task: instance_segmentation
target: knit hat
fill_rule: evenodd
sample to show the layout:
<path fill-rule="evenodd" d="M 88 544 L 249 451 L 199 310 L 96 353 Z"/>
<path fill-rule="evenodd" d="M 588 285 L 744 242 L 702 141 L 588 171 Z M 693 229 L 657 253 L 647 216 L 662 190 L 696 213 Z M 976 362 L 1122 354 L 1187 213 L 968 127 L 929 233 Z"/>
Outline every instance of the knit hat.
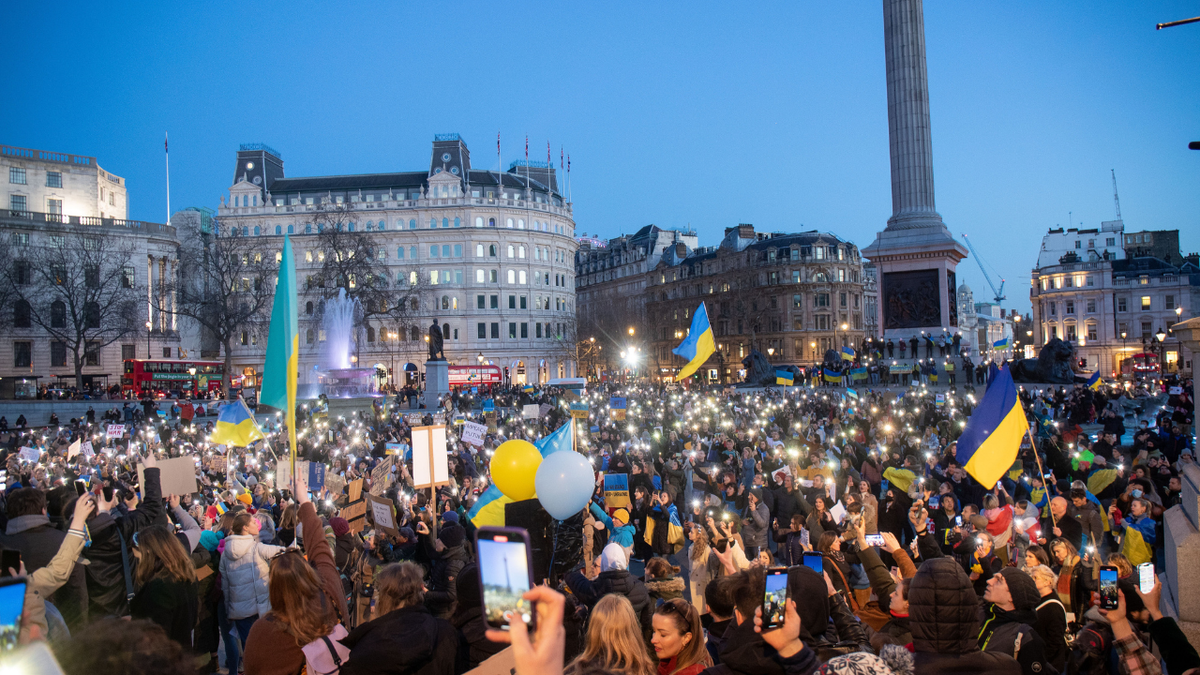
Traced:
<path fill-rule="evenodd" d="M 914 668 L 913 655 L 906 649 L 897 645 L 885 645 L 878 656 L 865 652 L 858 652 L 835 657 L 820 666 L 816 672 L 821 675 L 912 675 Z"/>
<path fill-rule="evenodd" d="M 459 517 L 457 513 L 458 512 L 450 511 L 442 513 L 441 518 L 444 523 L 452 523 L 459 524 Z"/>
<path fill-rule="evenodd" d="M 628 524 L 629 522 L 629 512 L 625 509 L 618 509 L 612 513 L 611 518 L 614 520 L 619 520 L 623 523 Z"/>
<path fill-rule="evenodd" d="M 763 489 L 756 487 L 750 489 L 750 494 L 754 496 L 758 501 L 762 501 L 763 493 Z"/>
<path fill-rule="evenodd" d="M 452 547 L 460 545 L 465 541 L 465 531 L 460 525 L 454 524 L 449 524 L 438 531 L 438 539 L 447 547 Z"/>
<path fill-rule="evenodd" d="M 334 517 L 329 519 L 329 524 L 335 536 L 342 536 L 349 532 L 350 526 L 346 519 L 339 517 Z"/>
<path fill-rule="evenodd" d="M 412 528 L 407 526 L 398 528 L 398 532 L 399 536 L 410 542 L 414 540 L 416 536 Z"/>
<path fill-rule="evenodd" d="M 1006 582 L 1015 610 L 1032 610 L 1036 608 L 1041 599 L 1035 583 L 1028 573 L 1013 567 L 1003 567 L 1000 572 Z"/>
<path fill-rule="evenodd" d="M 200 538 L 200 545 L 211 553 L 216 550 L 220 541 L 220 538 L 216 532 L 206 530 L 201 533 Z"/>
<path fill-rule="evenodd" d="M 243 503 L 248 506 L 252 505 L 253 499 L 251 494 L 247 493 L 243 493 L 237 496 L 237 500 Z"/>

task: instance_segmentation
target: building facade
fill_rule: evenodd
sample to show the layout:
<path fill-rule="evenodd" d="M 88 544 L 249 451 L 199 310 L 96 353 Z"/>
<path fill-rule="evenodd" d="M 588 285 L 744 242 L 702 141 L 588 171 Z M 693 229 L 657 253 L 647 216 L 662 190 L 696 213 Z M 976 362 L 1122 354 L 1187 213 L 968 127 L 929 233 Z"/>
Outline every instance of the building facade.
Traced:
<path fill-rule="evenodd" d="M 102 169 L 94 157 L 0 145 L 0 180 L 7 180 L 6 210 L 0 211 L 0 241 L 4 242 L 3 316 L 0 326 L 6 337 L 0 341 L 0 380 L 4 396 L 28 395 L 34 387 L 75 386 L 74 346 L 83 351 L 82 386 L 97 389 L 119 385 L 125 358 L 176 358 L 179 354 L 181 320 L 171 311 L 170 280 L 176 269 L 178 240 L 173 226 L 126 219 L 128 204 L 125 180 Z M 137 305 L 117 316 L 112 305 L 135 293 Z M 63 268 L 48 278 L 46 266 Z"/>
<path fill-rule="evenodd" d="M 1034 341 L 1038 346 L 1055 337 L 1074 343 L 1084 370 L 1098 369 L 1107 376 L 1131 372 L 1130 361 L 1137 354 L 1157 353 L 1166 372 L 1191 369 L 1191 353 L 1184 353 L 1179 341 L 1170 333 L 1170 325 L 1200 312 L 1200 268 L 1196 254 L 1182 256 L 1178 248 L 1178 231 L 1166 231 L 1125 233 L 1123 221 L 1107 221 L 1098 229 L 1053 229 L 1045 236 L 1038 266 L 1033 270 L 1031 289 Z"/>
<path fill-rule="evenodd" d="M 435 136 L 429 169 L 408 172 L 286 178 L 281 154 L 262 144 L 242 145 L 237 154 L 233 183 L 217 212 L 217 236 L 260 237 L 263 251 L 273 256 L 282 249 L 283 235 L 291 235 L 300 285 L 301 384 L 313 384 L 326 364 L 327 340 L 321 308 L 326 289 L 314 285 L 325 263 L 341 253 L 323 248 L 321 235 L 326 225 L 368 235 L 374 242 L 376 284 L 403 292 L 414 303 L 410 311 L 356 321 L 352 349 L 358 368 L 372 367 L 381 374 L 376 384 L 404 385 L 425 368 L 427 328 L 435 318 L 444 331 L 445 357 L 453 364 L 491 364 L 503 368 L 510 383 L 543 382 L 551 378 L 574 376 L 576 359 L 575 230 L 571 204 L 561 195 L 554 166 L 538 162 L 515 162 L 504 172 L 472 169 L 468 147 L 456 133 Z M 247 335 L 234 351 L 235 372 L 252 377 L 262 371 L 266 336 Z M 365 281 L 349 278 L 336 281 L 351 286 Z M 328 217 L 336 212 L 336 226 Z"/>
<path fill-rule="evenodd" d="M 706 382 L 732 382 L 743 377 L 741 360 L 757 348 L 772 364 L 810 365 L 822 362 L 825 353 L 848 345 L 858 350 L 864 339 L 873 335 L 864 315 L 877 304 L 859 248 L 831 233 L 815 231 L 792 234 L 756 232 L 753 225 L 743 224 L 728 228 L 719 246 L 696 249 L 685 255 L 666 255 L 649 274 L 646 290 L 646 311 L 650 321 L 648 343 L 645 355 L 647 369 L 657 378 L 672 378 L 685 361 L 671 352 L 689 332 L 693 312 L 704 301 L 717 345 L 717 351 L 698 372 Z"/>

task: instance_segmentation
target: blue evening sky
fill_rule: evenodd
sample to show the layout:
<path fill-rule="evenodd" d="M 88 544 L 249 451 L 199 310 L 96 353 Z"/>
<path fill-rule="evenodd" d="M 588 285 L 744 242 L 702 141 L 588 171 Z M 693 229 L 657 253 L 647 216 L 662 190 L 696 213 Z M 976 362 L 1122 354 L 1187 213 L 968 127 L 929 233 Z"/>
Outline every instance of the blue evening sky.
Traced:
<path fill-rule="evenodd" d="M 697 229 L 703 245 L 716 244 L 724 228 L 743 221 L 771 231 L 829 230 L 866 247 L 891 213 L 881 5 L 878 0 L 846 3 L 326 3 L 13 3 L 0 53 L 10 68 L 9 99 L 0 114 L 0 143 L 96 156 L 103 167 L 128 179 L 132 218 L 162 222 L 166 215 L 162 132 L 171 132 L 171 207 L 216 206 L 230 184 L 237 144 L 263 141 L 282 152 L 290 176 L 420 170 L 428 166 L 432 136 L 446 131 L 463 134 L 477 168 L 496 167 L 495 134 L 504 139 L 504 165 L 522 156 L 527 133 L 533 160 L 569 149 L 577 231 L 610 237 L 650 224 Z M 937 205 L 953 234 L 968 233 L 989 264 L 1008 280 L 1006 305 L 1027 309 L 1029 274 L 1043 232 L 1056 225 L 1094 227 L 1114 216 L 1110 169 L 1116 169 L 1126 230 L 1180 229 L 1185 253 L 1200 249 L 1200 153 L 1185 146 L 1200 137 L 1200 24 L 1155 31 L 1155 22 L 1200 15 L 1200 2 L 940 2 L 925 4 Z M 958 267 L 980 300 L 990 295 L 973 259 Z"/>

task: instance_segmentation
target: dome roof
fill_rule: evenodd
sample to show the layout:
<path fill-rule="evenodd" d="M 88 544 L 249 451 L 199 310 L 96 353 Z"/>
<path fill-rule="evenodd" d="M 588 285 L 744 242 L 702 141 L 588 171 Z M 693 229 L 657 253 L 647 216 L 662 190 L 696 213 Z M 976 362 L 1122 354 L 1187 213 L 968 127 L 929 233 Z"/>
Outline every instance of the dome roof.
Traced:
<path fill-rule="evenodd" d="M 973 293 L 972 289 L 965 283 L 963 283 L 957 288 L 957 293 L 962 294 Z"/>

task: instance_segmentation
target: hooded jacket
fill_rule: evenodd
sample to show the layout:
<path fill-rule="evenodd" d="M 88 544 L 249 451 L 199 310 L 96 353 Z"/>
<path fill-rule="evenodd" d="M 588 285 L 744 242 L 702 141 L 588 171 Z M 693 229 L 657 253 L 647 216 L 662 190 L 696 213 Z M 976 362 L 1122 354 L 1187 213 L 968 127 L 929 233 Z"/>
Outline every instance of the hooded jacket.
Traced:
<path fill-rule="evenodd" d="M 18 550 L 29 574 L 50 565 L 62 548 L 67 535 L 64 531 L 54 528 L 46 515 L 37 514 L 16 517 L 8 521 L 6 531 L 0 537 L 0 544 L 6 549 Z M 88 620 L 88 599 L 85 566 L 72 559 L 68 578 L 65 584 L 56 585 L 52 594 L 46 597 L 62 614 L 64 620 L 72 630 L 82 629 Z"/>
<path fill-rule="evenodd" d="M 1037 623 L 1036 611 L 1025 608 L 1008 611 L 1002 609 L 993 603 L 987 603 L 981 611 L 981 627 L 978 644 L 980 649 L 987 653 L 997 653 L 1014 657 L 1020 665 L 1024 675 L 1046 675 L 1057 672 L 1047 659 L 1045 653 L 1045 642 L 1032 627 Z"/>
<path fill-rule="evenodd" d="M 466 670 L 465 663 L 459 664 L 460 654 L 458 633 L 448 621 L 434 617 L 423 605 L 397 609 L 360 626 L 340 641 L 351 650 L 349 659 L 340 667 L 340 675 L 452 675 Z"/>
<path fill-rule="evenodd" d="M 285 551 L 285 547 L 262 544 L 256 535 L 229 535 L 224 541 L 224 551 L 221 557 L 219 568 L 228 616 L 232 620 L 264 615 L 270 610 L 268 583 L 269 561 L 276 555 Z"/>
<path fill-rule="evenodd" d="M 776 650 L 764 642 L 760 634 L 755 632 L 753 619 L 749 619 L 739 624 L 731 620 L 724 636 L 724 642 L 719 653 L 720 663 L 704 670 L 702 675 L 809 675 L 820 665 L 817 655 L 807 644 L 799 653 L 787 658 L 782 658 Z M 804 640 L 804 630 L 802 626 L 800 640 Z"/>
<path fill-rule="evenodd" d="M 1017 675 L 1022 672 L 1019 664 L 1010 656 L 980 651 L 976 648 L 979 626 L 979 601 L 970 580 L 957 562 L 949 558 L 935 558 L 922 564 L 910 583 L 909 600 L 909 625 L 913 638 L 915 671 L 924 675 Z"/>
<path fill-rule="evenodd" d="M 124 569 L 121 550 L 123 540 L 130 567 L 131 582 L 135 561 L 132 549 L 132 535 L 143 528 L 155 525 L 171 528 L 164 511 L 160 482 L 160 471 L 157 467 L 145 469 L 143 496 L 138 508 L 123 515 L 112 511 L 96 515 L 87 522 L 93 545 L 84 549 L 83 557 L 89 561 L 86 570 L 89 620 L 97 620 L 105 616 L 123 616 L 128 613 Z"/>

